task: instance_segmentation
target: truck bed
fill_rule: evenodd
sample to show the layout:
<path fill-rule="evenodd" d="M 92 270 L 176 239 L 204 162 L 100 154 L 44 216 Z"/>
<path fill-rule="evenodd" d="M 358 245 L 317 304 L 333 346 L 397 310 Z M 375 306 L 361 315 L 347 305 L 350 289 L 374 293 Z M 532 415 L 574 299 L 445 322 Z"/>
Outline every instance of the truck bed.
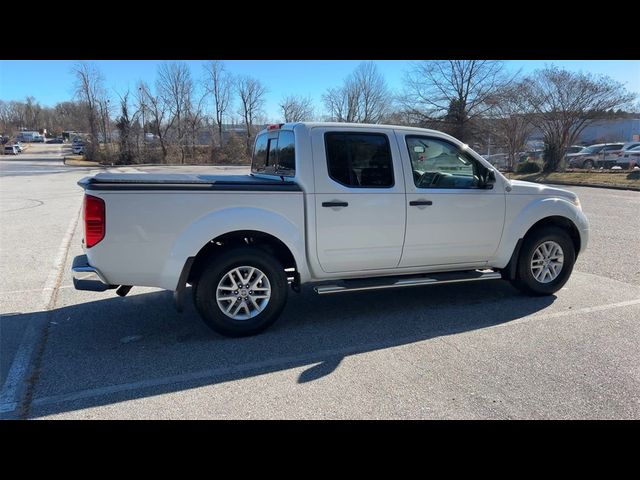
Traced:
<path fill-rule="evenodd" d="M 77 183 L 87 191 L 140 190 L 195 190 L 200 191 L 204 190 L 231 191 L 301 191 L 299 185 L 293 181 L 258 177 L 253 175 L 212 175 L 184 174 L 108 173 L 100 173 L 92 177 L 85 177 Z"/>

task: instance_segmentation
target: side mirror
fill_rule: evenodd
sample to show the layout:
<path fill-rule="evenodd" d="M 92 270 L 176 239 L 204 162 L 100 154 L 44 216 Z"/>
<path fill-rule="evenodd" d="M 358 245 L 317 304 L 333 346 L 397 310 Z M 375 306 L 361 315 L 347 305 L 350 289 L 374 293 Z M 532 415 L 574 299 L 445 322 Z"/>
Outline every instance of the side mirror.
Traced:
<path fill-rule="evenodd" d="M 493 189 L 494 184 L 496 183 L 496 179 L 495 172 L 493 169 L 489 169 L 487 173 L 485 182 L 484 183 L 484 188 L 487 189 Z"/>

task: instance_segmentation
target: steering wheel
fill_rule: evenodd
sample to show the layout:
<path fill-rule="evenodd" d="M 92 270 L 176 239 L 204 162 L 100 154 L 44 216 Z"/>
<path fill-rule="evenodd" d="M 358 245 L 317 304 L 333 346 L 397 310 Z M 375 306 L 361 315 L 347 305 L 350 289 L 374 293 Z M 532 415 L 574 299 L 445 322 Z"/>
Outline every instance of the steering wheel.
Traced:
<path fill-rule="evenodd" d="M 428 188 L 433 186 L 437 184 L 441 176 L 440 172 L 425 172 L 422 176 L 418 185 L 418 187 L 423 188 Z"/>
<path fill-rule="evenodd" d="M 429 185 L 429 186 L 433 186 L 438 184 L 439 181 L 441 176 L 442 176 L 439 172 L 435 172 L 433 176 Z"/>

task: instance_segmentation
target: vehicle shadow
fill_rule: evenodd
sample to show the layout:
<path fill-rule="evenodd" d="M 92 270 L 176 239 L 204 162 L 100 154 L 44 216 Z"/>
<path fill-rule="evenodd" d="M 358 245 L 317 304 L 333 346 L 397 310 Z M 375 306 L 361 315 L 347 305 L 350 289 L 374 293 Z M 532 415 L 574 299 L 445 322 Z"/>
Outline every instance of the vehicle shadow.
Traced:
<path fill-rule="evenodd" d="M 504 281 L 489 281 L 476 284 L 448 285 L 318 296 L 306 287 L 301 294 L 290 293 L 288 304 L 278 322 L 262 335 L 231 340 L 213 333 L 202 323 L 190 302 L 183 314 L 175 312 L 171 292 L 158 292 L 120 297 L 61 307 L 50 312 L 12 316 L 9 321 L 35 320 L 23 317 L 46 315 L 50 325 L 39 378 L 33 394 L 31 416 L 41 416 L 215 384 L 293 368 L 309 366 L 296 377 L 299 383 L 312 382 L 333 373 L 346 356 L 407 344 L 502 324 L 538 312 L 552 304 L 556 297 L 525 297 Z"/>

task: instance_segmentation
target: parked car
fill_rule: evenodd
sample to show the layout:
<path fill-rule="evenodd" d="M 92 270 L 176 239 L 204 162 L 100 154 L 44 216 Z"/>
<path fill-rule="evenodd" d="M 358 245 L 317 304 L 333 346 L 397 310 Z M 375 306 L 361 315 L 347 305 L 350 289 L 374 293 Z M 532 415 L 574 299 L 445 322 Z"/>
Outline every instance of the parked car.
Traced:
<path fill-rule="evenodd" d="M 560 290 L 569 278 L 577 255 L 588 245 L 589 227 L 575 192 L 506 178 L 475 152 L 455 138 L 437 131 L 407 127 L 340 123 L 293 123 L 268 126 L 256 136 L 250 175 L 218 175 L 99 173 L 78 182 L 84 189 L 84 255 L 77 256 L 72 263 L 73 283 L 77 290 L 104 291 L 113 288 L 122 297 L 135 285 L 157 287 L 175 291 L 176 306 L 183 308 L 187 284 L 191 284 L 196 308 L 207 325 L 223 335 L 242 336 L 259 333 L 273 323 L 285 307 L 289 286 L 297 293 L 303 284 L 314 284 L 317 294 L 324 294 L 447 283 L 506 279 L 528 294 L 549 295 Z M 445 157 L 459 168 L 452 170 L 440 169 L 439 160 Z"/>
<path fill-rule="evenodd" d="M 504 171 L 509 168 L 509 158 L 508 154 L 500 153 L 501 154 L 484 155 L 483 158 L 493 165 L 497 170 Z"/>
<path fill-rule="evenodd" d="M 571 145 L 565 149 L 565 155 L 581 152 L 585 147 L 586 146 L 580 145 Z"/>
<path fill-rule="evenodd" d="M 17 155 L 20 153 L 15 145 L 5 145 L 4 148 L 4 154 L 7 155 Z"/>
<path fill-rule="evenodd" d="M 61 137 L 56 137 L 58 138 L 53 138 L 48 140 L 47 143 L 52 144 L 62 144 L 64 143 L 64 139 Z"/>
<path fill-rule="evenodd" d="M 617 154 L 623 147 L 624 143 L 608 143 L 606 144 L 598 144 L 585 147 L 581 152 L 566 155 L 567 163 L 570 168 L 581 168 L 590 169 L 596 167 L 614 166 L 617 158 Z"/>
<path fill-rule="evenodd" d="M 21 142 L 16 142 L 14 145 L 18 151 L 20 153 L 24 151 L 24 148 Z"/>
<path fill-rule="evenodd" d="M 84 154 L 85 150 L 85 148 L 83 144 L 75 144 L 73 147 L 73 153 L 77 155 Z"/>
<path fill-rule="evenodd" d="M 620 165 L 630 169 L 636 166 L 640 167 L 640 144 L 622 152 L 622 158 L 619 157 L 618 162 Z"/>
<path fill-rule="evenodd" d="M 543 160 L 543 156 L 544 152 L 543 150 L 533 150 L 535 151 L 530 151 L 524 152 L 524 154 L 520 156 L 519 161 L 522 162 L 526 161 L 535 162 L 539 162 Z"/>
<path fill-rule="evenodd" d="M 37 135 L 39 136 L 34 136 L 32 140 L 30 140 L 34 143 L 45 143 L 45 137 L 42 135 Z"/>

